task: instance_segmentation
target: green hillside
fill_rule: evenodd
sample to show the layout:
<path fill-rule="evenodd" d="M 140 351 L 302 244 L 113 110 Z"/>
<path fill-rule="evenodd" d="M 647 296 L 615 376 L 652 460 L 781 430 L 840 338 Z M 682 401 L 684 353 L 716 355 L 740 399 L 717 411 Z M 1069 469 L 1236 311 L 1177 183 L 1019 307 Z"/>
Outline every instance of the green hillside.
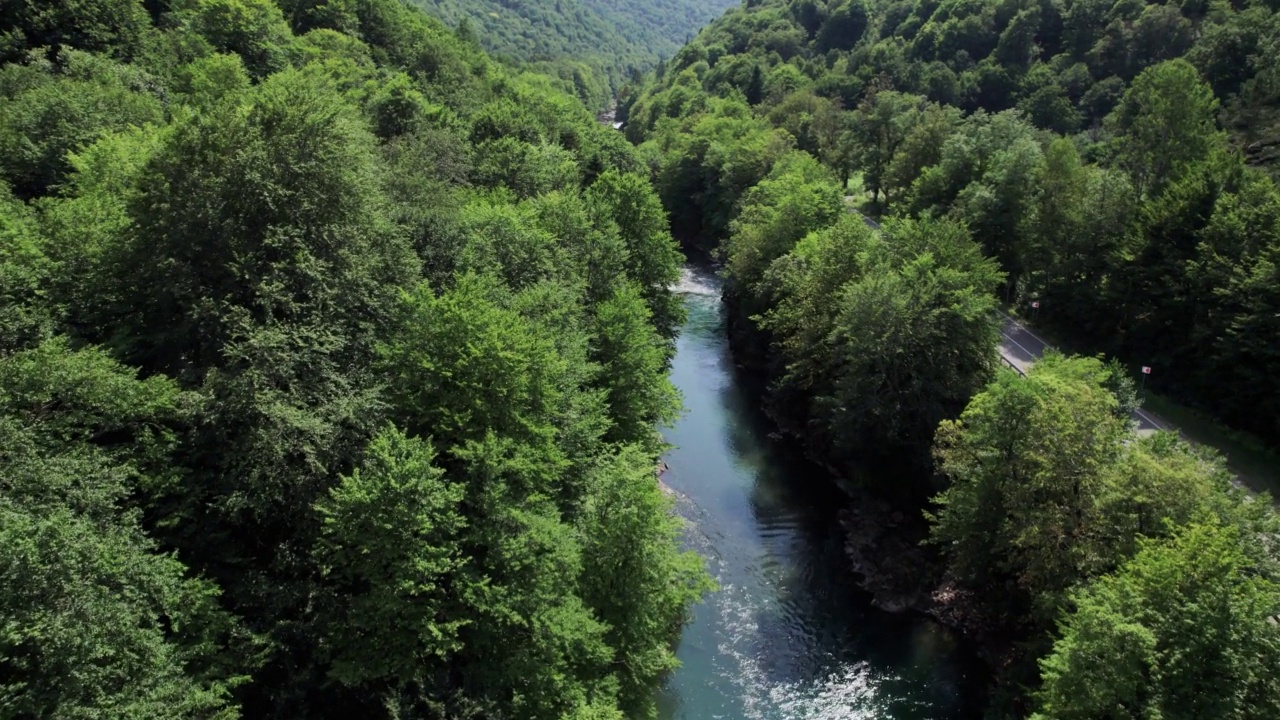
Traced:
<path fill-rule="evenodd" d="M 1263 3 L 1172 5 L 1136 2 L 883 2 L 754 2 L 715 21 L 668 63 L 657 80 L 623 106 L 629 138 L 663 150 L 653 162 L 678 230 L 713 240 L 726 234 L 737 202 L 788 146 L 806 151 L 843 177 L 860 176 L 870 213 L 948 217 L 964 222 L 1008 276 L 1000 297 L 1016 304 L 1040 301 L 1039 319 L 1085 348 L 1117 355 L 1132 367 L 1154 365 L 1153 385 L 1242 429 L 1280 443 L 1280 378 L 1264 369 L 1280 367 L 1280 328 L 1275 324 L 1274 263 L 1280 197 L 1272 180 L 1280 91 L 1280 16 Z M 696 169 L 670 149 L 693 135 L 725 133 L 751 148 L 729 145 L 714 161 L 729 165 Z"/>
<path fill-rule="evenodd" d="M 1030 122 L 1065 135 L 1098 128 L 1132 81 L 1145 67 L 1182 57 L 1194 64 L 1221 103 L 1221 122 L 1244 146 L 1261 143 L 1249 153 L 1261 162 L 1271 155 L 1261 151 L 1279 141 L 1276 125 L 1278 19 L 1268 3 L 1168 3 L 1025 0 L 931 2 L 868 0 L 826 3 L 813 0 L 754 2 L 733 10 L 705 30 L 673 64 L 678 71 L 703 60 L 716 67 L 705 88 L 716 95 L 731 86 L 750 94 L 751 68 L 773 71 L 780 65 L 791 65 L 804 77 L 790 80 L 811 87 L 817 95 L 837 100 L 850 110 L 871 90 L 886 89 L 912 93 L 965 111 L 1019 109 Z M 778 86 L 785 78 L 776 77 L 770 107 L 793 87 Z M 675 83 L 677 73 L 668 76 L 664 85 Z"/>
<path fill-rule="evenodd" d="M 653 476 L 662 442 L 655 428 L 680 410 L 666 371 L 684 306 L 667 288 L 679 277 L 680 257 L 657 199 L 630 145 L 546 77 L 501 65 L 437 20 L 396 0 L 308 1 L 214 0 L 1 1 L 0 15 L 0 718 L 356 718 L 612 720 L 653 716 L 654 685 L 676 663 L 673 649 L 690 605 L 707 586 L 699 558 L 679 548 L 680 525 Z"/>
<path fill-rule="evenodd" d="M 630 79 L 634 73 L 652 68 L 660 59 L 672 56 L 693 34 L 733 4 L 731 0 L 499 0 L 414 0 L 420 7 L 454 27 L 465 22 L 483 47 L 497 56 L 528 64 L 550 74 L 561 77 L 589 103 L 598 106 L 612 98 L 612 91 Z"/>

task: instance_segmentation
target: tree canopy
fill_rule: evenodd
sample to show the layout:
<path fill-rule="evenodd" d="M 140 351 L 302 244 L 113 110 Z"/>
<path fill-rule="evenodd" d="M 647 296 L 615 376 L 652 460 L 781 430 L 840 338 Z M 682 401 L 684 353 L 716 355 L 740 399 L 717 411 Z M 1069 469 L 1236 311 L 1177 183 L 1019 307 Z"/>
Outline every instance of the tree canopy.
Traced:
<path fill-rule="evenodd" d="M 682 262 L 661 204 L 634 151 L 555 78 L 494 62 L 467 36 L 396 0 L 43 3 L 19 1 L 0 5 L 0 552 L 0 717 L 156 717 L 613 718 L 654 716 L 653 684 L 675 665 L 673 641 L 708 580 L 697 557 L 680 550 L 677 523 L 653 475 L 661 443 L 655 428 L 679 411 L 679 397 L 665 376 L 684 308 L 669 290 Z"/>
<path fill-rule="evenodd" d="M 491 0 L 414 0 L 414 4 L 458 30 L 460 36 L 477 43 L 502 60 L 516 63 L 554 78 L 562 90 L 583 100 L 592 110 L 605 110 L 618 91 L 624 91 L 639 74 L 676 53 L 692 34 L 734 4 L 731 0 L 647 0 L 623 3 L 616 0 L 522 0 L 518 2 Z M 295 27 L 300 21 L 307 30 L 316 23 L 315 3 L 293 0 Z"/>
<path fill-rule="evenodd" d="M 729 237 L 733 214 L 786 151 L 768 149 L 795 147 L 831 168 L 857 208 L 876 216 L 948 217 L 964 224 L 1006 274 L 1001 299 L 1019 305 L 1038 301 L 1040 320 L 1084 352 L 1115 355 L 1131 369 L 1152 366 L 1151 387 L 1273 444 L 1280 439 L 1274 411 L 1280 387 L 1258 368 L 1270 366 L 1269 348 L 1280 346 L 1275 326 L 1261 321 L 1273 303 L 1261 287 L 1275 278 L 1270 259 L 1277 245 L 1274 205 L 1278 104 L 1271 90 L 1280 18 L 1266 3 L 1191 4 L 1066 2 L 973 2 L 760 0 L 730 11 L 699 33 L 637 92 L 623 97 L 628 136 L 649 160 L 676 228 L 713 245 Z"/>

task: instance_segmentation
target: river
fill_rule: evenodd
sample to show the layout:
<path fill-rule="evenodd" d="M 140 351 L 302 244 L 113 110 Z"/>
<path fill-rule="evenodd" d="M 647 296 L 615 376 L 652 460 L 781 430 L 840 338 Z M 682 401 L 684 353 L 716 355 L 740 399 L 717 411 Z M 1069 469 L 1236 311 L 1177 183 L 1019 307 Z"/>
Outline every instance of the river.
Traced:
<path fill-rule="evenodd" d="M 853 582 L 844 559 L 838 513 L 843 496 L 827 475 L 769 437 L 769 428 L 746 389 L 736 380 L 726 341 L 716 278 L 708 272 L 688 269 L 678 289 L 686 299 L 690 315 L 680 337 L 670 377 L 682 393 L 687 412 L 663 434 L 674 447 L 665 457 L 669 469 L 663 480 L 676 496 L 676 510 L 687 522 L 686 543 L 702 555 L 721 588 L 696 607 L 677 650 L 683 665 L 668 678 L 659 696 L 663 720 L 854 720 L 865 718 L 940 720 L 977 717 L 980 703 L 977 662 L 943 627 L 918 616 L 895 616 L 875 610 Z"/>

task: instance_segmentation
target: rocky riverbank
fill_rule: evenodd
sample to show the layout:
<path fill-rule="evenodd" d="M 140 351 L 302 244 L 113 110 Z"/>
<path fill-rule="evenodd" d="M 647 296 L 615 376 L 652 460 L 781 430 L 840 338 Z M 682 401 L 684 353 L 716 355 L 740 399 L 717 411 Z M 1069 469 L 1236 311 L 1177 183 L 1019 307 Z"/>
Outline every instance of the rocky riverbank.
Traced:
<path fill-rule="evenodd" d="M 670 469 L 665 460 L 659 459 L 655 468 L 655 478 L 662 492 L 670 496 L 675 496 L 675 491 L 666 484 L 663 479 L 663 475 Z"/>
<path fill-rule="evenodd" d="M 994 668 L 1002 667 L 1011 660 L 1015 649 L 1002 628 L 1007 627 L 1008 618 L 993 617 L 986 612 L 987 604 L 947 576 L 944 565 L 934 550 L 926 544 L 928 525 L 922 514 L 907 513 L 865 493 L 849 492 L 849 506 L 841 512 L 841 523 L 846 533 L 845 550 L 851 569 L 858 578 L 860 587 L 872 595 L 874 607 L 892 613 L 915 612 L 929 616 L 958 633 L 974 644 L 980 656 Z"/>

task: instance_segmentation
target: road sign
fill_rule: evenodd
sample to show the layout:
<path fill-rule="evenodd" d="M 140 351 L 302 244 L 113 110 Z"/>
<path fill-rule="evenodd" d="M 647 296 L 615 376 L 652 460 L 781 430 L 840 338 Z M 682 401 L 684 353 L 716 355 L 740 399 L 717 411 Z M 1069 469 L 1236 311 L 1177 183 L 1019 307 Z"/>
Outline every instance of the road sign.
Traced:
<path fill-rule="evenodd" d="M 1142 366 L 1141 371 L 1144 375 L 1148 375 L 1152 373 L 1152 368 L 1148 366 Z"/>
<path fill-rule="evenodd" d="M 1032 308 L 1037 309 L 1041 306 L 1040 305 L 1039 301 L 1033 301 L 1031 304 Z"/>

